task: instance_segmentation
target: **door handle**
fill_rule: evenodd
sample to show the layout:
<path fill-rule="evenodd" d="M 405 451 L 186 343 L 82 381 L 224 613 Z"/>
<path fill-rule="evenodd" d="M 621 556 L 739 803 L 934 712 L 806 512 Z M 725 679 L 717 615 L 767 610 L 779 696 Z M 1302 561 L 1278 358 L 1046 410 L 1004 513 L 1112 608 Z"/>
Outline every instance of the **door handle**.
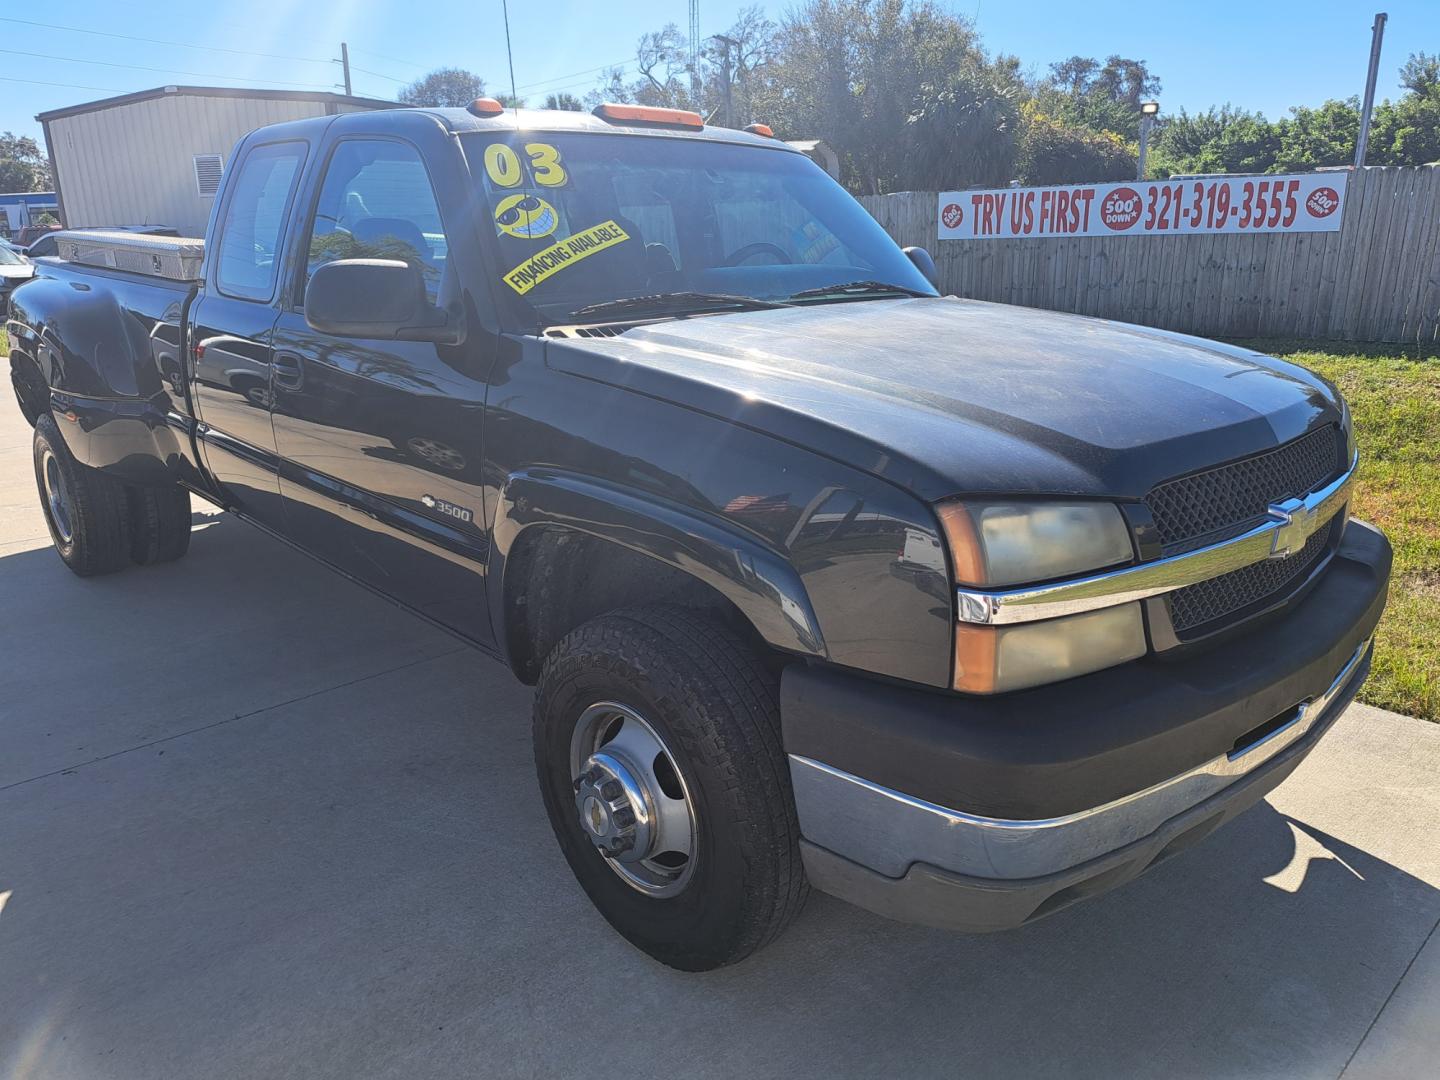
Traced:
<path fill-rule="evenodd" d="M 303 382 L 302 358 L 296 354 L 286 353 L 276 353 L 271 360 L 274 383 L 278 387 L 290 390 L 298 390 L 302 388 Z"/>

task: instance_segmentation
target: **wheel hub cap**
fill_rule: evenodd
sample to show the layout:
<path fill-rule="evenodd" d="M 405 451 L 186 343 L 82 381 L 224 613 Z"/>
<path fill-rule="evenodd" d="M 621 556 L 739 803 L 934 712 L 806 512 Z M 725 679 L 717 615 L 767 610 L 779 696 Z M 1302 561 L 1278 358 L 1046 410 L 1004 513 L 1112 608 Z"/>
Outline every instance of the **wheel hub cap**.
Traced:
<path fill-rule="evenodd" d="M 591 840 L 605 856 L 627 862 L 640 861 L 651 853 L 651 815 L 641 783 L 619 759 L 602 752 L 588 757 L 581 776 L 576 779 L 576 803 L 581 822 Z"/>
<path fill-rule="evenodd" d="M 585 710 L 577 721 L 571 745 L 571 771 L 577 817 L 583 833 L 606 860 L 606 864 L 633 888 L 652 896 L 671 896 L 683 889 L 693 874 L 698 833 L 692 799 L 668 747 L 655 729 L 629 706 L 602 702 Z"/>
<path fill-rule="evenodd" d="M 69 493 L 59 461 L 51 450 L 47 449 L 43 453 L 41 465 L 42 476 L 47 504 L 52 522 L 64 543 L 69 543 L 73 537 L 73 528 Z"/>

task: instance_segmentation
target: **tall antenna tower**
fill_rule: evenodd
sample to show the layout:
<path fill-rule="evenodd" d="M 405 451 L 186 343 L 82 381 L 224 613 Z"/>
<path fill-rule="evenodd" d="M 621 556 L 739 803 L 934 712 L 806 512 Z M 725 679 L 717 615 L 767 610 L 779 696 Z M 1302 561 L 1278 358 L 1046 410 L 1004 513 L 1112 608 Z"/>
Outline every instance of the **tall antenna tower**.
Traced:
<path fill-rule="evenodd" d="M 698 97 L 700 86 L 699 61 L 700 45 L 699 0 L 689 0 L 689 35 L 688 39 L 689 55 L 689 68 L 691 79 L 692 92 Z"/>

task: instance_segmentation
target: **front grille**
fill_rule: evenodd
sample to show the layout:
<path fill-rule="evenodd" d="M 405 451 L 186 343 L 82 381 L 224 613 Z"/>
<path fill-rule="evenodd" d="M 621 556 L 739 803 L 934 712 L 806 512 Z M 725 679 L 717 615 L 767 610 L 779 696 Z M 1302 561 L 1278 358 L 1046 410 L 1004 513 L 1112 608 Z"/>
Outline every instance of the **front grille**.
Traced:
<path fill-rule="evenodd" d="M 1296 588 L 1304 582 L 1332 548 L 1344 523 L 1344 514 L 1337 514 L 1328 527 L 1320 529 L 1310 537 L 1300 551 L 1286 558 L 1266 560 L 1175 591 L 1168 594 L 1172 624 L 1177 637 L 1184 640 L 1202 636 L 1220 621 L 1249 614 L 1249 609 L 1267 606 L 1265 602 Z"/>
<path fill-rule="evenodd" d="M 1338 426 L 1330 424 L 1272 450 L 1206 471 L 1163 483 L 1151 490 L 1145 500 L 1155 520 L 1164 555 L 1179 554 L 1235 535 L 1266 520 L 1268 504 L 1303 496 L 1325 485 L 1343 471 L 1343 443 Z"/>

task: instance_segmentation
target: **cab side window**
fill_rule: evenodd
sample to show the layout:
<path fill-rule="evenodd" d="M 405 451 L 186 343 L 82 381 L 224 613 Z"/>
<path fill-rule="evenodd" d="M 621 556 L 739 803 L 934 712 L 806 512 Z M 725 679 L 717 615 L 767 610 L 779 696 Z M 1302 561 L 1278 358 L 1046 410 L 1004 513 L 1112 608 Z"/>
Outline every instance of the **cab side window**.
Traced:
<path fill-rule="evenodd" d="M 232 184 L 221 228 L 217 255 L 216 286 L 222 294 L 235 298 L 267 302 L 273 297 L 285 218 L 305 154 L 305 143 L 290 142 L 258 146 L 246 155 Z"/>
<path fill-rule="evenodd" d="M 419 153 L 407 144 L 382 140 L 349 140 L 339 143 L 328 164 L 311 224 L 305 280 L 322 264 L 340 259 L 375 258 L 405 261 L 421 270 L 431 303 L 437 302 L 449 251 L 434 192 Z"/>

